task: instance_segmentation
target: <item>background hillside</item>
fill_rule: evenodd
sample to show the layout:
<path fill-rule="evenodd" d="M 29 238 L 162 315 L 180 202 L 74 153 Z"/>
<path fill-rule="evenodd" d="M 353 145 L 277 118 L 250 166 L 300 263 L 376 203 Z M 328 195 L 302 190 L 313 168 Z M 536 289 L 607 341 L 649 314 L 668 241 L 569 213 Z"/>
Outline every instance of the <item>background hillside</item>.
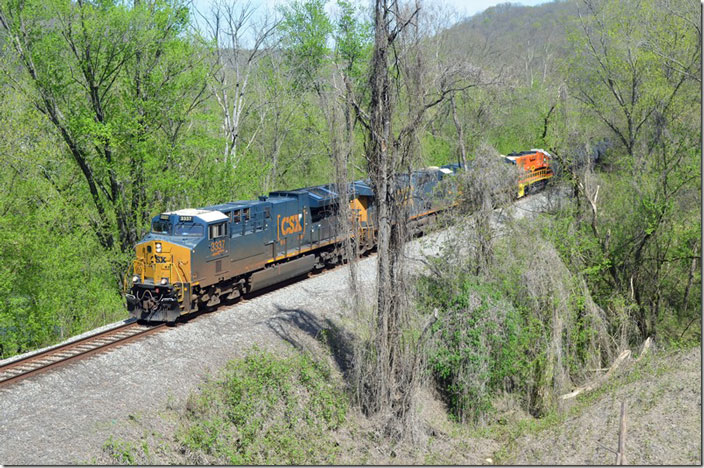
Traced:
<path fill-rule="evenodd" d="M 495 70 L 508 69 L 512 78 L 529 86 L 537 81 L 549 80 L 556 82 L 560 80 L 561 74 L 558 66 L 561 60 L 568 56 L 570 49 L 567 38 L 567 26 L 577 18 L 577 1 L 555 1 L 532 7 L 528 7 L 515 3 L 505 3 L 488 9 L 482 13 L 458 22 L 447 31 L 451 43 L 456 45 L 458 49 L 474 55 L 483 67 L 490 68 Z"/>

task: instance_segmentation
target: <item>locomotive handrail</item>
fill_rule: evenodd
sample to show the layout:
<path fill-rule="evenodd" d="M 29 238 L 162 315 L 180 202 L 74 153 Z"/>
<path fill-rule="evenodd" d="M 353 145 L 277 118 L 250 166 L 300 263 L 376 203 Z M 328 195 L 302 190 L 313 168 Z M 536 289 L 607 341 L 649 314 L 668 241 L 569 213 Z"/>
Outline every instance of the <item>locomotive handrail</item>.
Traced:
<path fill-rule="evenodd" d="M 547 168 L 546 169 L 542 169 L 535 171 L 528 177 L 519 181 L 519 183 L 525 185 L 544 179 L 551 177 L 553 175 L 551 169 Z"/>
<path fill-rule="evenodd" d="M 156 289 L 156 283 L 135 280 L 132 294 L 127 294 L 127 306 L 132 316 L 150 321 L 173 321 L 181 314 L 186 313 L 199 303 L 216 304 L 222 291 L 230 291 L 240 283 L 246 293 L 266 287 L 293 274 L 298 275 L 338 263 L 342 260 L 340 244 L 346 238 L 354 241 L 355 245 L 363 244 L 364 252 L 374 249 L 378 238 L 378 214 L 370 204 L 374 198 L 374 191 L 362 180 L 353 182 L 361 187 L 358 191 L 347 220 L 341 219 L 338 209 L 330 209 L 326 193 L 334 193 L 323 186 L 284 192 L 270 192 L 269 196 L 260 196 L 257 202 L 240 201 L 158 215 L 157 219 L 183 215 L 190 222 L 198 215 L 207 221 L 227 219 L 220 212 L 230 212 L 235 204 L 239 223 L 235 223 L 234 213 L 230 217 L 233 234 L 238 231 L 243 233 L 260 232 L 265 225 L 267 232 L 239 245 L 233 237 L 229 254 L 232 262 L 238 262 L 230 269 L 222 270 L 219 259 L 213 269 L 209 263 L 201 264 L 207 253 L 198 249 L 190 248 L 191 264 L 171 260 L 176 273 L 171 272 L 171 280 L 178 281 L 189 287 L 168 289 L 158 301 L 138 303 L 139 291 Z M 405 174 L 396 178 L 393 195 L 398 198 L 401 205 L 411 210 L 403 214 L 417 234 L 422 234 L 439 213 L 459 204 L 458 200 L 451 200 L 451 195 L 462 192 L 456 183 L 442 189 L 439 197 L 437 184 L 444 178 L 428 169 L 414 172 L 413 178 Z M 543 187 L 545 180 L 553 176 L 547 156 L 532 172 L 521 160 L 521 177 L 518 181 L 518 197 Z M 146 279 L 164 270 L 164 265 L 153 266 L 151 249 L 137 248 L 137 258 L 132 265 Z M 297 261 L 275 271 L 269 271 L 255 278 L 253 274 L 274 264 L 282 265 L 291 260 Z M 287 203 L 278 206 L 275 198 L 281 196 L 298 199 L 298 206 Z M 458 173 L 463 166 L 452 164 L 442 174 Z M 350 222 L 352 231 L 342 235 L 341 225 L 344 220 Z M 263 220 L 259 208 L 263 203 L 267 203 Z M 210 252 L 223 248 L 211 243 Z M 265 255 L 248 251 L 256 248 Z M 306 204 L 305 191 L 312 202 Z M 305 259 L 301 256 L 306 252 L 311 253 Z M 275 224 L 268 222 L 267 213 Z M 293 242 L 289 249 L 288 239 Z"/>

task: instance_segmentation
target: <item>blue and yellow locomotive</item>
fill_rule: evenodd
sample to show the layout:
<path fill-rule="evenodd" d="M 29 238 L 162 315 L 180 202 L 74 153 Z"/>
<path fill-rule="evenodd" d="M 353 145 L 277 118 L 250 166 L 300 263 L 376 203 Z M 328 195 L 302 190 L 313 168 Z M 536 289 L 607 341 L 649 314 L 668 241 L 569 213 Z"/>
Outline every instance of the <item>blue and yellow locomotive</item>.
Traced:
<path fill-rule="evenodd" d="M 338 212 L 341 201 L 333 185 L 325 185 L 294 190 L 273 192 L 256 200 L 230 202 L 197 209 L 186 209 L 159 214 L 153 218 L 150 232 L 137 244 L 131 288 L 126 296 L 128 309 L 131 316 L 144 321 L 173 323 L 182 315 L 219 303 L 222 299 L 233 300 L 243 295 L 295 277 L 339 263 L 343 260 L 342 235 L 354 236 L 360 254 L 374 248 L 376 239 L 374 195 L 368 181 L 359 180 L 348 186 L 351 233 L 343 234 Z M 410 230 L 418 232 L 438 212 L 448 207 L 447 197 L 435 190 L 439 180 L 460 170 L 459 165 L 455 164 L 396 176 L 396 190 L 404 198 Z"/>

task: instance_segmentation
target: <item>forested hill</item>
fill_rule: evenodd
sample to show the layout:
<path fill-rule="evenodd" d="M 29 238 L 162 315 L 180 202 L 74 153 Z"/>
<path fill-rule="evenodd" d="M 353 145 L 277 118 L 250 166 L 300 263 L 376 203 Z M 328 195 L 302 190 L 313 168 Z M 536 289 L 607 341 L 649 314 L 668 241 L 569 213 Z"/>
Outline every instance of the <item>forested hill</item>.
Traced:
<path fill-rule="evenodd" d="M 567 41 L 567 25 L 577 18 L 577 2 L 562 0 L 529 7 L 514 3 L 505 3 L 490 8 L 457 23 L 447 31 L 451 43 L 471 54 L 484 67 L 509 70 L 516 79 L 524 79 L 530 82 L 538 78 L 542 79 L 557 72 L 559 61 L 569 53 L 570 48 Z"/>
<path fill-rule="evenodd" d="M 291 0 L 264 11 L 253 12 L 255 2 L 166 0 L 0 0 L 0 208 L 0 359 L 26 352 L 128 317 L 124 303 L 136 246 L 161 212 L 253 198 L 274 191 L 367 178 L 374 192 L 376 251 L 375 285 L 360 283 L 352 235 L 337 240 L 325 257 L 351 259 L 340 303 L 330 300 L 341 322 L 310 335 L 331 351 L 306 357 L 294 373 L 278 372 L 272 356 L 254 356 L 232 382 L 265 382 L 254 398 L 294 388 L 276 375 L 299 379 L 312 393 L 307 401 L 253 412 L 254 404 L 239 402 L 241 383 L 227 384 L 211 421 L 195 421 L 180 450 L 190 463 L 328 463 L 309 436 L 342 423 L 348 405 L 365 416 L 377 436 L 418 441 L 438 436 L 421 419 L 423 395 L 430 388 L 457 424 L 470 428 L 492 421 L 503 395 L 532 418 L 545 418 L 559 410 L 562 397 L 601 375 L 627 349 L 640 349 L 646 339 L 660 349 L 701 346 L 701 200 L 702 30 L 701 5 L 691 0 L 574 0 L 531 7 L 500 5 L 463 21 L 446 13 L 441 1 Z M 455 200 L 436 222 L 447 241 L 437 255 L 420 258 L 427 270 L 415 272 L 407 250 L 409 192 L 393 183 L 393 175 L 456 162 L 467 163 L 453 180 Z M 562 169 L 551 178 L 539 210 L 529 206 L 538 196 L 517 201 L 519 177 L 533 178 L 499 155 L 534 148 L 549 151 L 551 167 Z M 345 385 L 336 385 L 334 399 L 312 376 L 331 384 L 318 359 L 344 367 Z M 302 413 L 300 424 L 287 419 L 287 407 L 315 408 L 308 401 L 335 403 L 322 409 L 324 426 Z M 274 445 L 256 437 L 273 426 L 281 437 Z M 131 374 L 107 386 L 126 395 L 141 394 L 122 386 Z M 356 224 L 344 204 L 336 211 L 351 231 Z M 216 314 L 204 339 L 218 344 Z M 160 352 L 135 355 L 159 366 Z M 252 417 L 251 430 L 226 414 Z M 177 360 L 192 344 L 166 350 Z M 238 285 L 251 270 L 229 271 Z M 170 334 L 187 342 L 189 326 Z M 597 164 L 584 163 L 598 146 Z M 239 345 L 252 343 L 238 328 Z M 270 324 L 263 308 L 257 325 Z M 502 226 L 491 220 L 499 206 Z M 278 414 L 283 421 L 260 425 Z M 291 451 L 267 458 L 277 448 Z M 54 420 L 36 426 L 58 427 Z M 115 398 L 93 399 L 107 405 Z"/>

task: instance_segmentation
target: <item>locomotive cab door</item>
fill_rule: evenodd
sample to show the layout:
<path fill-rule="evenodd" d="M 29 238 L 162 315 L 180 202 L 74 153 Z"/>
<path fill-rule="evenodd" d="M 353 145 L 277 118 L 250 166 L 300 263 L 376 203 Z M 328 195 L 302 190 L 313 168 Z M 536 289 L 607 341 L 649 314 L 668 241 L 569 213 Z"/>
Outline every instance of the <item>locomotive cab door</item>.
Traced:
<path fill-rule="evenodd" d="M 230 247 L 230 240 L 228 230 L 228 220 L 214 223 L 208 225 L 208 243 L 209 253 L 207 262 L 211 265 L 210 273 L 214 275 L 217 281 L 223 280 L 229 268 L 229 262 L 224 261 L 224 258 L 228 256 Z"/>
<path fill-rule="evenodd" d="M 262 240 L 265 246 L 267 251 L 271 253 L 272 257 L 277 256 L 275 251 L 276 247 L 274 240 L 275 234 L 275 226 L 272 230 L 272 217 L 271 213 L 272 209 L 271 205 L 263 205 L 263 225 Z"/>

